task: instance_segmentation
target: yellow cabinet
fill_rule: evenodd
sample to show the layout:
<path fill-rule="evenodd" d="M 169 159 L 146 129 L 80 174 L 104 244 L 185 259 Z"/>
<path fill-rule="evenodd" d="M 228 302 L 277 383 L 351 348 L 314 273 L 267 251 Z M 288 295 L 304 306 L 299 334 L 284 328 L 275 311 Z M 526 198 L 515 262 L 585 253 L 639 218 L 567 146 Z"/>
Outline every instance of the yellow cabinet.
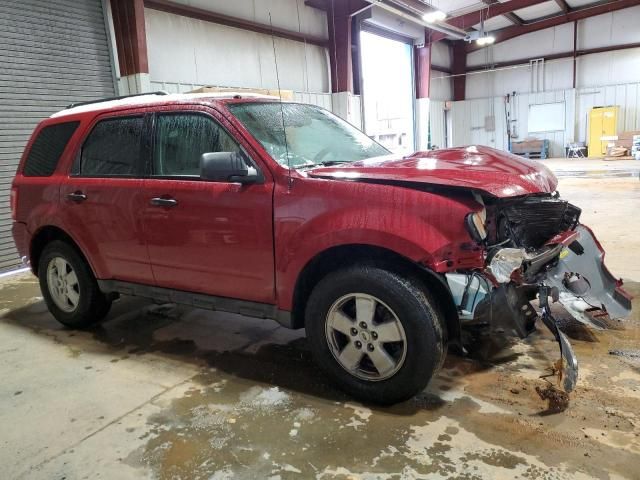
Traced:
<path fill-rule="evenodd" d="M 611 142 L 611 138 L 617 134 L 617 129 L 618 107 L 614 106 L 611 107 L 600 107 L 592 108 L 590 112 L 589 119 L 588 157 L 601 157 L 606 155 L 607 145 Z"/>

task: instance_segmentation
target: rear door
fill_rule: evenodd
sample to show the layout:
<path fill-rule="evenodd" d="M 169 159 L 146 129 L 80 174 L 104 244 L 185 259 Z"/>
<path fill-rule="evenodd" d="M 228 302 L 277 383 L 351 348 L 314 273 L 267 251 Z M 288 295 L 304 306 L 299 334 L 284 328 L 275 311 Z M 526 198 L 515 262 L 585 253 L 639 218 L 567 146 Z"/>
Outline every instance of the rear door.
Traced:
<path fill-rule="evenodd" d="M 145 243 L 141 213 L 143 208 L 142 176 L 143 166 L 149 154 L 148 127 L 149 116 L 142 113 L 100 116 L 94 123 L 76 155 L 71 173 L 62 183 L 60 193 L 64 223 L 67 230 L 85 250 L 99 278 L 106 278 L 146 284 L 153 284 L 153 276 Z"/>
<path fill-rule="evenodd" d="M 269 173 L 263 168 L 263 181 L 248 185 L 226 182 L 203 181 L 199 178 L 201 153 L 244 150 L 250 152 L 232 134 L 231 126 L 220 116 L 208 111 L 190 110 L 158 112 L 155 116 L 153 157 L 145 185 L 144 217 L 146 238 L 156 284 L 161 287 L 266 303 L 274 303 L 273 219 L 272 204 L 273 182 Z"/>

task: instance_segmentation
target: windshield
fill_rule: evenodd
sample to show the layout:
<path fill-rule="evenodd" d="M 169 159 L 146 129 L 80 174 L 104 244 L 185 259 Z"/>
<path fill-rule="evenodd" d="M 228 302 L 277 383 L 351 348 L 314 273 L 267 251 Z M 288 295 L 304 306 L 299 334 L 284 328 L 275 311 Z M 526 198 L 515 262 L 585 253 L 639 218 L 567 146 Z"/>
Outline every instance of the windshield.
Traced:
<path fill-rule="evenodd" d="M 303 104 L 267 102 L 263 103 L 242 103 L 227 105 L 230 110 L 273 158 L 282 165 L 297 168 L 346 162 L 351 162 L 389 154 L 390 152 L 348 123 L 320 107 Z"/>

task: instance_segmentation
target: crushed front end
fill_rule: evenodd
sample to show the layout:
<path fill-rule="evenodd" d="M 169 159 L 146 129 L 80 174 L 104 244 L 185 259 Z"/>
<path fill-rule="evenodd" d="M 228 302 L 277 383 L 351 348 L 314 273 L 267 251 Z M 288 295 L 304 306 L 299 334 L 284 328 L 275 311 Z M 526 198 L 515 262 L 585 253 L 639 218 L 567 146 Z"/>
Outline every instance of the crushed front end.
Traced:
<path fill-rule="evenodd" d="M 480 271 L 447 274 L 447 278 L 463 324 L 487 326 L 491 331 L 524 338 L 535 330 L 536 321 L 540 318 L 559 342 L 562 359 L 562 386 L 569 393 L 575 387 L 578 373 L 578 364 L 567 338 L 558 327 L 550 308 L 550 303 L 559 301 L 576 320 L 596 329 L 608 328 L 612 320 L 622 319 L 631 313 L 631 298 L 622 288 L 622 281 L 614 278 L 603 263 L 604 251 L 590 229 L 579 222 L 581 210 L 554 193 L 502 199 L 476 196 L 476 200 L 484 205 L 484 210 L 468 214 L 466 221 L 470 235 L 484 247 L 486 257 L 485 268 Z M 539 302 L 540 315 L 530 303 L 537 298 Z"/>

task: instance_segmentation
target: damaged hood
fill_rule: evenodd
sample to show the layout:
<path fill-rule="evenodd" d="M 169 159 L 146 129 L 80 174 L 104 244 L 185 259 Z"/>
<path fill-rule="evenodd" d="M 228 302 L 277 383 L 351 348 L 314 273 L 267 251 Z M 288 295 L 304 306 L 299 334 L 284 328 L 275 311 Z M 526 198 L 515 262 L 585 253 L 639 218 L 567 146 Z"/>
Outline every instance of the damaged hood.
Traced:
<path fill-rule="evenodd" d="M 460 187 L 482 191 L 499 198 L 513 197 L 522 195 L 554 192 L 557 186 L 557 179 L 549 169 L 540 162 L 526 159 L 487 146 L 469 146 L 424 152 L 418 152 L 406 157 L 384 156 L 335 166 L 315 168 L 306 172 L 313 177 L 337 179 L 399 183 L 408 182 L 450 187 Z"/>

